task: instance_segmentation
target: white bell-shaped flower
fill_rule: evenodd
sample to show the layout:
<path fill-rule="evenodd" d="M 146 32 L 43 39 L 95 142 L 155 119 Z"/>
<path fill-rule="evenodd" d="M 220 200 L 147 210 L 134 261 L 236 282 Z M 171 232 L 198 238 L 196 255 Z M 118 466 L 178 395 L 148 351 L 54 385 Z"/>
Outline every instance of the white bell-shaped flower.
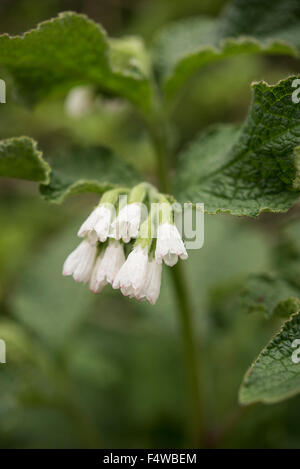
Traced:
<path fill-rule="evenodd" d="M 102 261 L 99 267 L 97 275 L 97 281 L 100 282 L 104 281 L 111 284 L 113 283 L 118 273 L 122 266 L 125 262 L 125 256 L 123 246 L 120 242 L 115 240 L 111 240 L 108 245 L 104 252 Z"/>
<path fill-rule="evenodd" d="M 102 278 L 98 279 L 98 274 L 101 269 L 102 261 L 103 263 L 104 252 L 102 251 L 98 256 L 95 263 L 91 274 L 89 286 L 90 290 L 94 293 L 100 293 L 104 287 L 107 283 L 105 279 Z"/>
<path fill-rule="evenodd" d="M 112 223 L 110 236 L 118 240 L 122 239 L 126 243 L 130 241 L 130 239 L 137 237 L 141 221 L 142 210 L 141 203 L 134 202 L 125 205 L 120 211 L 116 219 Z"/>
<path fill-rule="evenodd" d="M 162 263 L 157 263 L 155 259 L 153 259 L 148 263 L 146 275 L 146 280 L 140 292 L 137 296 L 137 299 L 141 300 L 145 298 L 152 304 L 155 304 L 158 298 L 160 291 L 161 283 L 162 267 Z"/>
<path fill-rule="evenodd" d="M 113 283 L 113 288 L 120 288 L 123 294 L 130 297 L 137 296 L 141 291 L 145 283 L 146 279 L 148 263 L 148 248 L 144 248 L 139 244 L 132 250 L 127 259 L 119 271 Z"/>
<path fill-rule="evenodd" d="M 94 264 L 97 252 L 97 247 L 90 244 L 87 240 L 83 240 L 79 245 L 67 258 L 64 264 L 63 269 L 63 275 L 67 276 L 69 275 L 73 275 L 73 278 L 78 282 L 87 283 L 90 279 Z"/>
<path fill-rule="evenodd" d="M 110 228 L 113 211 L 109 205 L 105 204 L 101 204 L 95 208 L 81 226 L 78 232 L 78 237 L 88 237 L 89 241 L 95 244 L 99 239 L 101 242 L 105 242 L 108 236 Z"/>
<path fill-rule="evenodd" d="M 188 255 L 181 237 L 176 226 L 168 222 L 158 225 L 157 234 L 157 240 L 155 253 L 155 257 L 156 261 L 160 263 L 163 261 L 169 266 L 174 266 L 177 262 L 179 257 L 184 260 L 188 258 Z"/>

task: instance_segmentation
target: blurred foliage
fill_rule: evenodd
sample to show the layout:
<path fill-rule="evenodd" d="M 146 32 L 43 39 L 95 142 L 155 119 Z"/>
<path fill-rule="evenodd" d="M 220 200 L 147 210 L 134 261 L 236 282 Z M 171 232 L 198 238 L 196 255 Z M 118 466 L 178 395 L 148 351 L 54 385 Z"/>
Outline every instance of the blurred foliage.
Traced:
<path fill-rule="evenodd" d="M 76 229 L 97 199 L 94 194 L 71 198 L 60 207 L 50 205 L 39 198 L 36 184 L 1 179 L 0 188 L 0 338 L 7 341 L 7 363 L 0 366 L 0 448 L 58 448 L 73 447 L 147 448 L 184 447 L 185 379 L 175 305 L 166 267 L 160 299 L 155 307 L 130 300 L 109 289 L 95 298 L 82 286 L 61 277 L 61 267 L 66 256 L 76 244 Z M 186 263 L 191 297 L 195 307 L 197 333 L 201 339 L 200 353 L 204 372 L 203 390 L 206 401 L 207 445 L 236 448 L 299 448 L 300 434 L 297 416 L 300 397 L 272 406 L 255 405 L 245 412 L 237 407 L 238 390 L 246 369 L 279 327 L 281 320 L 276 314 L 267 321 L 259 310 L 248 315 L 241 303 L 243 285 L 247 278 L 274 270 L 275 264 L 295 278 L 298 271 L 293 249 L 300 239 L 294 220 L 298 207 L 275 218 L 263 215 L 254 221 L 223 216 L 205 218 L 205 243 L 202 250 L 193 252 Z M 62 145 L 83 143 L 108 145 L 120 156 L 153 178 L 154 160 L 149 138 L 131 108 L 117 99 L 108 103 L 106 97 L 98 98 L 86 115 L 76 118 L 66 116 L 63 100 L 46 101 L 33 111 L 17 106 L 9 94 L 6 104 L 0 106 L 0 138 L 28 135 L 37 139 L 46 156 Z M 169 134 L 177 150 L 209 124 L 219 122 L 238 123 L 243 119 L 249 106 L 251 81 L 263 79 L 271 83 L 299 70 L 299 64 L 292 58 L 241 56 L 207 66 L 195 76 L 173 112 L 175 123 Z M 2 0 L 0 7 L 0 27 L 2 32 L 20 33 L 61 11 L 69 9 L 84 13 L 102 24 L 115 38 L 126 33 L 141 34 L 148 43 L 152 43 L 159 29 L 171 21 L 203 14 L 217 17 L 225 1 L 122 0 L 94 2 L 89 0 Z M 235 419 L 240 422 L 236 429 L 231 425 Z M 283 247 L 279 256 L 278 243 Z"/>

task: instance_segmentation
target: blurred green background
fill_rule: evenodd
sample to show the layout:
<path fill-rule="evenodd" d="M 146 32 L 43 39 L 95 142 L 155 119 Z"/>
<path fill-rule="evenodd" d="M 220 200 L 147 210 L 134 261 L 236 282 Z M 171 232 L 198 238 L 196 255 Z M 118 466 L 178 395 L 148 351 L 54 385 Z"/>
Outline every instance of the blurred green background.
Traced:
<path fill-rule="evenodd" d="M 187 410 L 185 376 L 176 306 L 167 267 L 164 272 L 160 298 L 155 307 L 130 300 L 109 288 L 98 296 L 91 295 L 87 288 L 61 276 L 62 265 L 67 255 L 77 244 L 76 230 L 97 199 L 93 194 L 71 197 L 63 206 L 49 205 L 39 197 L 37 184 L 1 179 L 0 186 L 0 336 L 7 344 L 7 363 L 0 366 L 0 448 L 179 448 L 185 445 L 185 420 Z M 202 383 L 205 402 L 207 443 L 218 447 L 251 448 L 300 447 L 299 397 L 273 406 L 257 405 L 241 412 L 237 403 L 238 390 L 245 371 L 279 326 L 278 318 L 268 321 L 260 314 L 247 315 L 239 303 L 240 287 L 249 275 L 272 269 L 274 252 L 288 216 L 262 216 L 258 220 L 236 219 L 229 216 L 205 217 L 205 244 L 201 250 L 192 252 L 185 264 L 192 301 L 204 379 Z M 45 154 L 66 142 L 100 142 L 111 146 L 120 155 L 154 180 L 155 162 L 147 135 L 141 122 L 126 103 L 99 98 L 88 113 L 82 117 L 72 118 L 66 114 L 63 99 L 45 102 L 32 111 L 15 104 L 8 85 L 7 104 L 0 106 L 0 138 L 22 135 L 34 137 Z M 150 47 L 161 28 L 169 22 L 196 15 L 217 16 L 226 2 L 222 0 L 103 0 L 98 2 L 90 0 L 0 0 L 0 31 L 17 35 L 64 10 L 82 12 L 103 25 L 110 35 L 141 34 Z M 174 133 L 178 149 L 208 125 L 218 122 L 242 122 L 251 99 L 250 82 L 262 79 L 272 83 L 300 69 L 293 59 L 281 57 L 239 56 L 204 68 L 186 91 L 180 105 L 180 112 L 174 111 Z"/>

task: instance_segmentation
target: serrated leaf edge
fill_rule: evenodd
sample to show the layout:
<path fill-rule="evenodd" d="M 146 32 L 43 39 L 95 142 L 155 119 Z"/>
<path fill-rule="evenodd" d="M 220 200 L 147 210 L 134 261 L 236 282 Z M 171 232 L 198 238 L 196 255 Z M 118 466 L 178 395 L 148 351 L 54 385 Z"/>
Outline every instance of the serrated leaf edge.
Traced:
<path fill-rule="evenodd" d="M 45 194 L 43 194 L 43 188 L 49 187 L 48 183 L 44 184 L 40 184 L 40 193 L 43 198 L 48 202 L 56 204 L 60 204 L 65 201 L 66 198 L 71 195 L 75 195 L 81 192 L 80 187 L 85 186 L 96 187 L 100 189 L 98 190 L 82 191 L 82 193 L 86 193 L 90 192 L 102 194 L 104 192 L 111 189 L 118 187 L 118 185 L 107 182 L 100 183 L 99 181 L 90 179 L 80 179 L 75 182 L 67 187 L 65 190 L 61 189 L 61 195 L 57 197 L 49 197 Z M 125 187 L 125 185 L 121 185 Z"/>
<path fill-rule="evenodd" d="M 267 344 L 260 352 L 256 359 L 254 360 L 245 374 L 240 387 L 238 395 L 239 395 L 239 401 L 240 405 L 244 406 L 249 405 L 260 403 L 267 404 L 274 404 L 283 401 L 300 393 L 300 385 L 298 389 L 286 393 L 282 396 L 278 398 L 258 398 L 254 400 L 247 402 L 242 400 L 241 395 L 242 390 L 246 382 L 254 368 L 260 359 L 263 353 L 272 343 L 276 337 L 280 335 L 283 331 L 285 325 L 292 321 L 294 317 L 300 313 L 300 307 L 298 312 L 294 312 L 288 320 L 283 322 L 278 332 L 274 334 L 270 340 Z"/>
<path fill-rule="evenodd" d="M 35 140 L 30 137 L 26 136 L 20 136 L 18 137 L 13 137 L 5 139 L 0 140 L 0 143 L 6 143 L 20 141 L 25 141 L 29 142 L 32 146 L 33 153 L 35 154 L 41 166 L 44 170 L 45 175 L 45 179 L 44 180 L 36 181 L 31 181 L 45 184 L 46 185 L 50 183 L 51 168 L 47 161 L 43 158 L 43 153 L 42 151 L 38 149 L 38 144 Z M 21 179 L 23 178 L 18 178 Z"/>
<path fill-rule="evenodd" d="M 262 41 L 250 36 L 241 36 L 237 38 L 229 37 L 221 40 L 218 46 L 210 45 L 203 45 L 197 50 L 191 53 L 183 54 L 177 61 L 169 72 L 165 76 L 163 80 L 163 87 L 166 95 L 170 100 L 175 90 L 168 90 L 173 77 L 177 70 L 184 65 L 184 63 L 196 57 L 201 54 L 211 52 L 214 56 L 206 62 L 209 63 L 217 58 L 226 58 L 222 56 L 226 53 L 226 49 L 233 46 L 254 46 L 258 48 L 251 53 L 264 53 L 275 54 L 279 52 L 277 51 L 272 52 L 275 46 L 279 46 L 285 48 L 285 53 L 295 57 L 299 56 L 298 50 L 288 42 L 283 40 L 269 38 L 263 41 Z M 244 51 L 239 52 L 244 54 Z M 235 54 L 238 55 L 239 51 Z M 195 70 L 200 67 L 196 67 Z"/>

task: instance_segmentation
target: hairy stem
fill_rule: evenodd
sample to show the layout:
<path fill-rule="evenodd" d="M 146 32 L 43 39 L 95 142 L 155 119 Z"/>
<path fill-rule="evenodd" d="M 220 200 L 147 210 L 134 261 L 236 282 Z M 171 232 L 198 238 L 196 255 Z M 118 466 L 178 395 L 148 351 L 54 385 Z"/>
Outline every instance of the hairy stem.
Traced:
<path fill-rule="evenodd" d="M 202 425 L 202 417 L 199 378 L 200 368 L 198 362 L 196 343 L 193 330 L 192 317 L 192 309 L 191 305 L 185 277 L 180 261 L 171 270 L 171 274 L 174 286 L 178 306 L 185 360 L 188 385 L 188 408 L 187 429 L 189 437 L 187 445 L 195 448 L 199 446 L 201 441 Z M 160 185 L 160 190 L 166 193 L 170 193 L 169 164 L 169 157 L 165 126 L 157 124 L 154 126 L 150 126 L 150 131 L 157 158 L 157 174 Z"/>
<path fill-rule="evenodd" d="M 177 263 L 171 270 L 171 273 L 175 289 L 179 310 L 183 343 L 189 392 L 188 403 L 188 425 L 187 429 L 189 434 L 189 443 L 193 448 L 197 447 L 201 444 L 202 430 L 202 417 L 200 386 L 200 371 L 196 343 L 193 331 L 192 309 L 183 270 L 181 263 Z"/>
<path fill-rule="evenodd" d="M 170 193 L 169 170 L 169 157 L 167 141 L 166 136 L 166 127 L 164 122 L 160 123 L 162 124 L 156 123 L 156 125 L 149 124 L 150 133 L 155 151 L 156 160 L 157 164 L 157 175 L 159 183 L 160 190 L 166 193 Z"/>

